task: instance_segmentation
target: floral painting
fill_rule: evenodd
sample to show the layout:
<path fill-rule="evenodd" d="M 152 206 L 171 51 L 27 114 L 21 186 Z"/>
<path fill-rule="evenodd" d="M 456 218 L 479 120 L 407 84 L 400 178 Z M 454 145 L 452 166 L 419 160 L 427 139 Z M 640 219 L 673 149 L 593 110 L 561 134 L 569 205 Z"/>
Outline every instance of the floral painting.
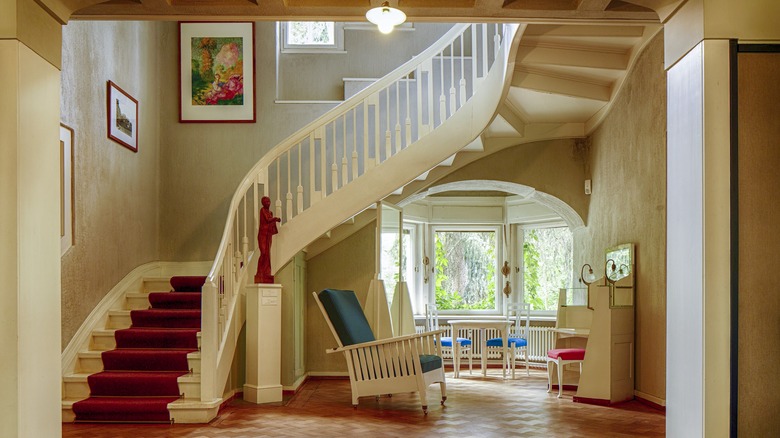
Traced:
<path fill-rule="evenodd" d="M 208 122 L 212 123 L 229 122 L 255 122 L 254 83 L 254 23 L 199 23 L 179 23 L 180 35 L 180 81 L 181 85 L 180 122 Z"/>
<path fill-rule="evenodd" d="M 244 101 L 243 86 L 243 38 L 192 37 L 191 41 L 192 59 L 192 105 L 243 105 Z"/>

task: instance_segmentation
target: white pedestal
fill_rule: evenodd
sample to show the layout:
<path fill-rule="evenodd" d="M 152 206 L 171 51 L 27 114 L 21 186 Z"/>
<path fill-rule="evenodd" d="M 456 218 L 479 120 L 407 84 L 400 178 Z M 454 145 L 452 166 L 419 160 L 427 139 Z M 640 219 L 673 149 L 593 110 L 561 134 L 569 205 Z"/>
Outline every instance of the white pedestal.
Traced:
<path fill-rule="evenodd" d="M 246 287 L 247 294 L 246 367 L 246 382 L 244 386 L 244 400 L 257 404 L 282 401 L 281 368 L 281 297 L 282 287 L 278 284 L 254 284 Z"/>

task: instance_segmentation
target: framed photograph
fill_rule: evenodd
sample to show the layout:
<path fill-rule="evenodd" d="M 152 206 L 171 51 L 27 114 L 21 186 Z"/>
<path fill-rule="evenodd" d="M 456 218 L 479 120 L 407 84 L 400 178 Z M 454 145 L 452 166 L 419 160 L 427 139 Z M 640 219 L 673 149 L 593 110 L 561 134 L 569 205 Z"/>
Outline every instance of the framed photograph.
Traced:
<path fill-rule="evenodd" d="M 254 23 L 250 22 L 225 23 L 221 22 L 179 22 L 179 35 L 180 123 L 252 123 L 256 122 L 255 101 L 255 86 Z"/>
<path fill-rule="evenodd" d="M 111 81 L 108 81 L 107 90 L 107 99 L 108 137 L 113 140 L 126 147 L 134 152 L 138 152 L 138 101 Z"/>
<path fill-rule="evenodd" d="M 60 171 L 61 219 L 60 223 L 61 227 L 61 256 L 65 254 L 69 248 L 73 246 L 74 242 L 74 232 L 75 228 L 74 223 L 74 167 L 73 160 L 74 154 L 73 150 L 74 136 L 74 131 L 66 125 L 60 124 Z"/>

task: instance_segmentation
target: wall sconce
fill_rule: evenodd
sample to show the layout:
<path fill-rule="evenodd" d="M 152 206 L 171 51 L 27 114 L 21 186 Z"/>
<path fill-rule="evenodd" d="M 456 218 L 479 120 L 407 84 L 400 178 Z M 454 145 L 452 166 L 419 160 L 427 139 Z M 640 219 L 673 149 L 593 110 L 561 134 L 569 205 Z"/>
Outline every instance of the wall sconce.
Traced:
<path fill-rule="evenodd" d="M 366 17 L 368 21 L 376 25 L 381 33 L 388 34 L 392 31 L 394 27 L 403 23 L 406 19 L 405 13 L 398 9 L 389 6 L 389 2 L 385 1 L 381 6 L 370 9 L 366 14 Z"/>
<path fill-rule="evenodd" d="M 608 259 L 605 265 L 605 277 L 610 284 L 613 285 L 619 280 L 629 275 L 630 271 L 629 267 L 625 264 L 621 264 L 618 266 L 616 262 L 612 259 Z"/>
<path fill-rule="evenodd" d="M 582 266 L 581 270 L 580 281 L 588 286 L 593 283 L 596 279 L 593 269 L 590 265 L 586 263 Z M 585 273 L 585 270 L 586 266 L 589 272 Z"/>

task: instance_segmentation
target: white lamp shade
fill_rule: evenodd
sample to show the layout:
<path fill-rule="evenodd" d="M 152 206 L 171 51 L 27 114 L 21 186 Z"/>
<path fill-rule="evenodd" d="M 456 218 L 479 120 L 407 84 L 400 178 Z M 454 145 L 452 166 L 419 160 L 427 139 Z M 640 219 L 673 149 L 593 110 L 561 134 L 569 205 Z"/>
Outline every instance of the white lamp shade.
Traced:
<path fill-rule="evenodd" d="M 384 2 L 381 6 L 371 9 L 365 14 L 368 21 L 378 26 L 381 33 L 389 33 L 392 31 L 393 27 L 403 23 L 406 19 L 406 15 L 398 9 L 390 7 L 388 2 Z"/>

